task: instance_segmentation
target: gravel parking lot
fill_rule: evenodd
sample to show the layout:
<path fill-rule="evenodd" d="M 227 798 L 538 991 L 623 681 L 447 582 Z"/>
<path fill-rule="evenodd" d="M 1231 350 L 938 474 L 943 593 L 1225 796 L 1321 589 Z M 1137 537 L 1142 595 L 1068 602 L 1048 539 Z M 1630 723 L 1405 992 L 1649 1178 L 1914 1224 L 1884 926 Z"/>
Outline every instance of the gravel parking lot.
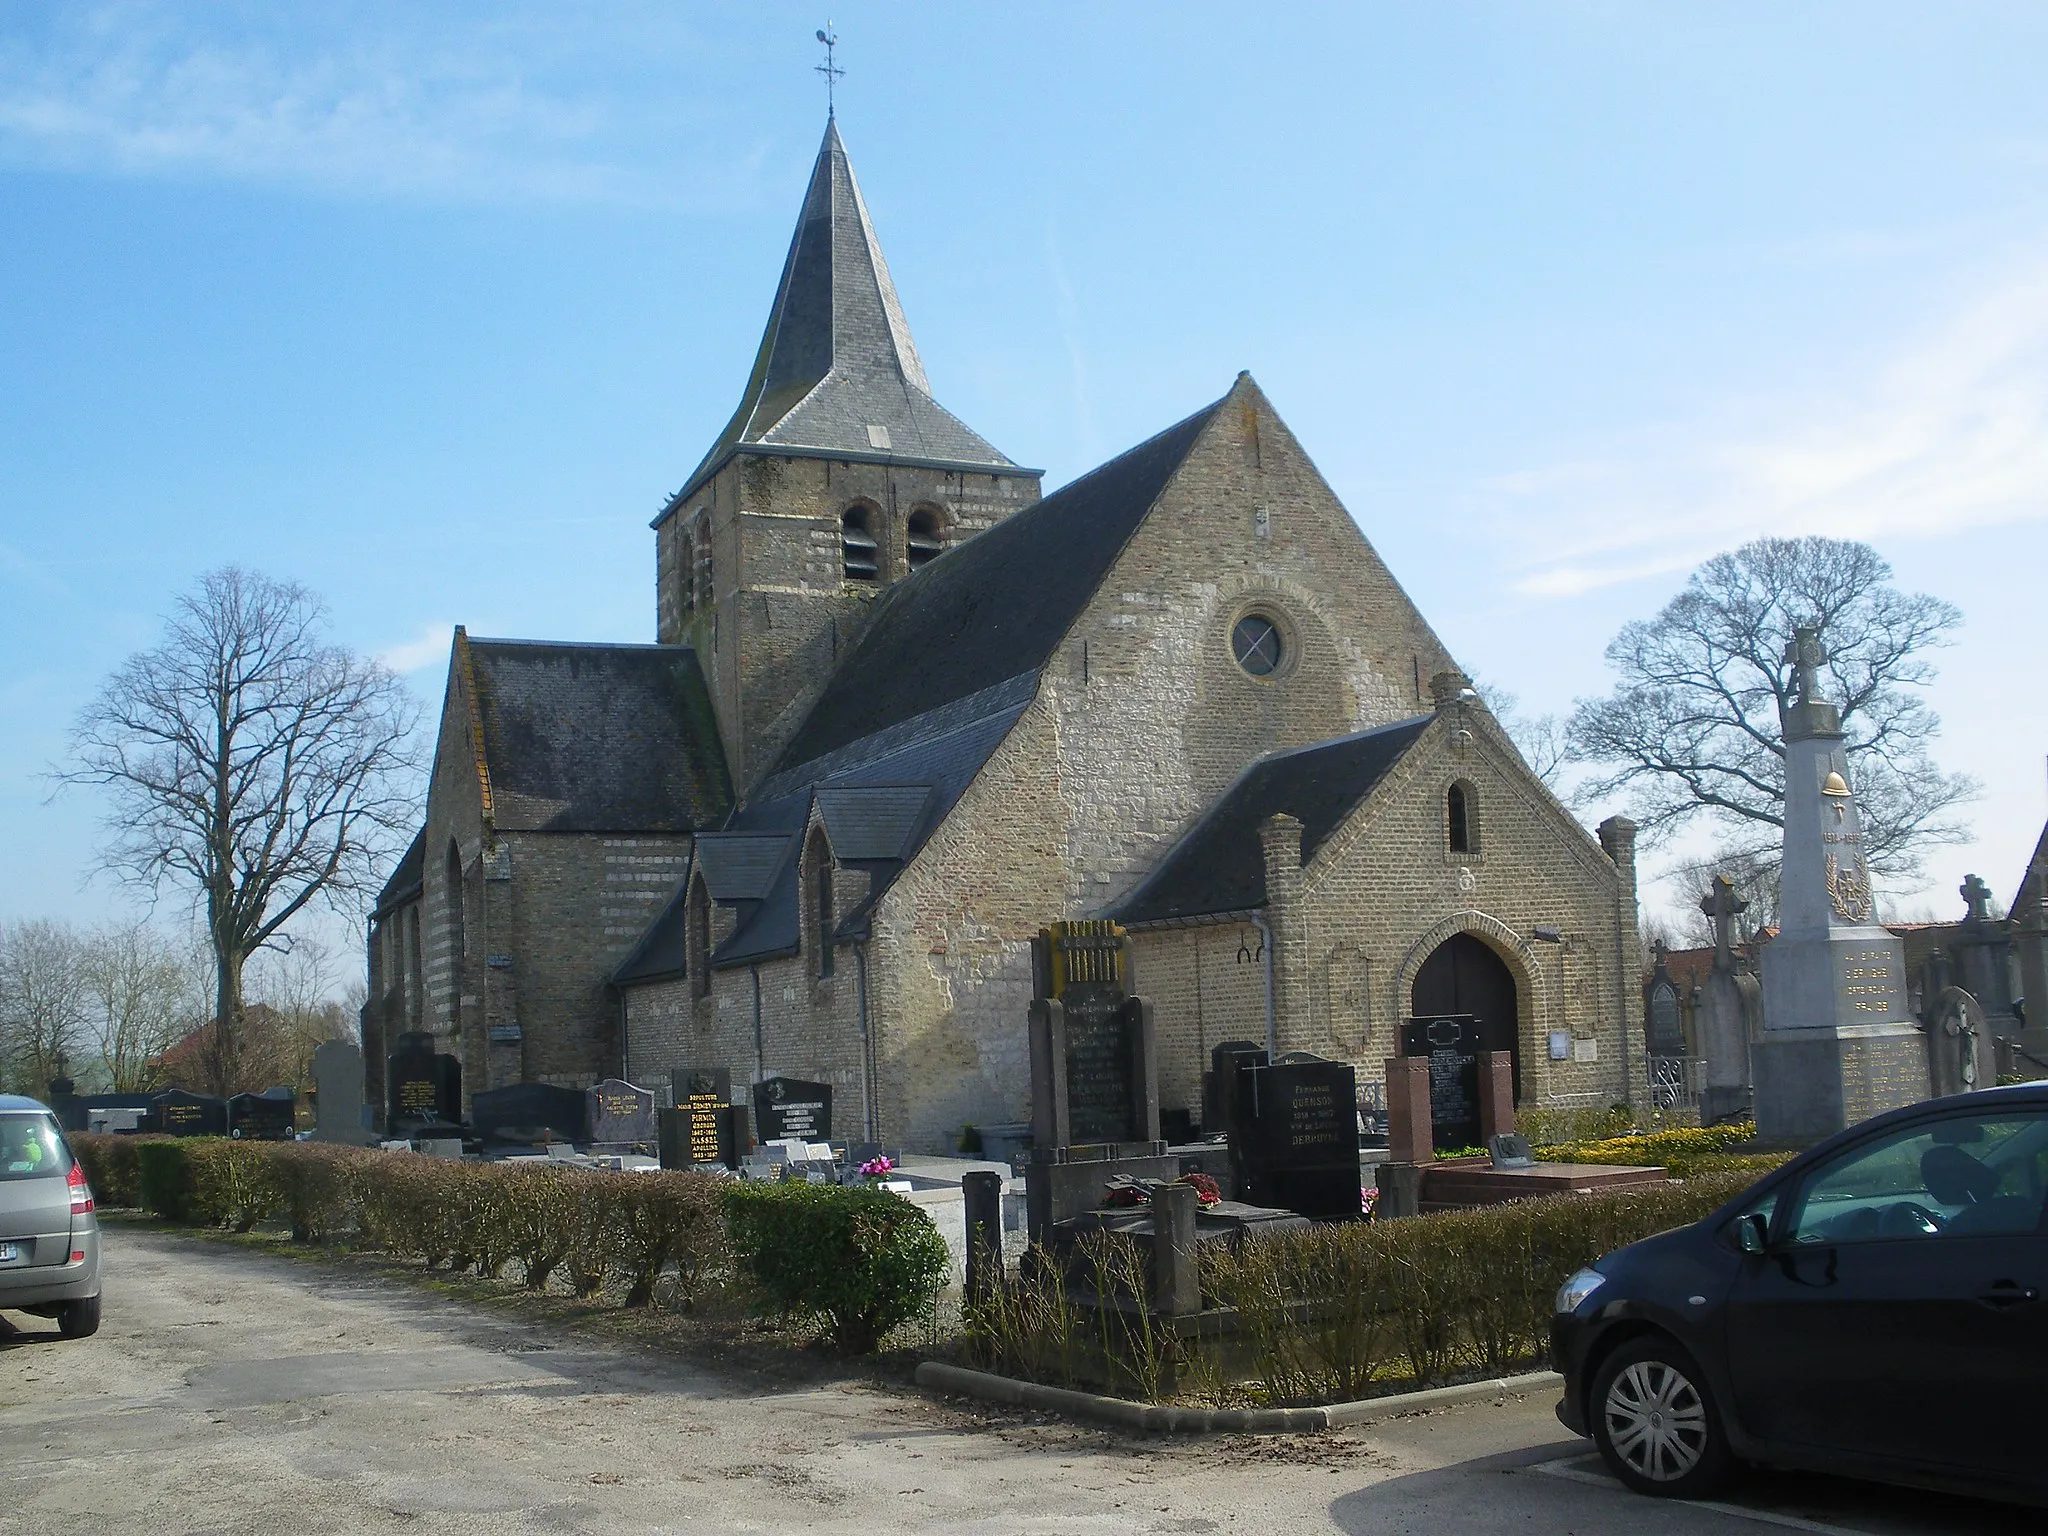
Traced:
<path fill-rule="evenodd" d="M 687 1360 L 463 1302 L 352 1265 L 293 1261 L 219 1243 L 110 1226 L 106 1322 L 98 1338 L 67 1344 L 42 1321 L 11 1313 L 0 1324 L 0 1531 L 99 1531 L 313 1533 L 716 1530 L 723 1532 L 1409 1532 L 1464 1536 L 1673 1532 L 1730 1536 L 1761 1527 L 1906 1535 L 2037 1531 L 2039 1514 L 1811 1479 L 1753 1478 L 1723 1506 L 1660 1506 L 1620 1491 L 1554 1419 L 1549 1398 L 1453 1409 L 1321 1438 L 1135 1439 L 1022 1414 L 934 1403 L 913 1392 L 851 1383 L 773 1392 L 744 1389 Z"/>

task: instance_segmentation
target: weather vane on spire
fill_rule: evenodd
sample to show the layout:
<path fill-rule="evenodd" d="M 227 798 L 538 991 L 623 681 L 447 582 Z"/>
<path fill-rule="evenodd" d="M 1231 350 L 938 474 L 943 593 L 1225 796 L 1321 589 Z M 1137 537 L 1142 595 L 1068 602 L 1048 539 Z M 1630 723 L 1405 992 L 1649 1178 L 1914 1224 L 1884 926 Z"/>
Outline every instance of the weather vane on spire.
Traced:
<path fill-rule="evenodd" d="M 814 68 L 826 77 L 828 89 L 828 118 L 835 116 L 835 88 L 837 79 L 844 77 L 845 71 L 836 66 L 835 57 L 837 39 L 832 22 L 828 20 L 826 27 L 815 32 L 817 40 L 825 46 L 827 55 L 825 63 Z"/>

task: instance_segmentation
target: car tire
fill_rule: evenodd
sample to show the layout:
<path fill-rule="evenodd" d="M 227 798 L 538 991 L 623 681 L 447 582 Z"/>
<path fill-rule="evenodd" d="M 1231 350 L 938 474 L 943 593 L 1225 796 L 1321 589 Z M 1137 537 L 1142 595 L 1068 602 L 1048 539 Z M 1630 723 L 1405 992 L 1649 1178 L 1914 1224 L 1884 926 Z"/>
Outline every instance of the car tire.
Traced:
<path fill-rule="evenodd" d="M 63 1304 L 58 1310 L 57 1317 L 60 1335 L 67 1339 L 82 1339 L 94 1335 L 100 1326 L 101 1314 L 101 1296 L 95 1296 Z"/>
<path fill-rule="evenodd" d="M 1648 1495 L 1689 1499 L 1704 1497 L 1726 1480 L 1734 1465 L 1721 1415 L 1697 1363 L 1671 1339 L 1652 1335 L 1624 1343 L 1603 1363 L 1594 1380 L 1587 1412 L 1599 1452 L 1613 1474 L 1631 1489 Z"/>

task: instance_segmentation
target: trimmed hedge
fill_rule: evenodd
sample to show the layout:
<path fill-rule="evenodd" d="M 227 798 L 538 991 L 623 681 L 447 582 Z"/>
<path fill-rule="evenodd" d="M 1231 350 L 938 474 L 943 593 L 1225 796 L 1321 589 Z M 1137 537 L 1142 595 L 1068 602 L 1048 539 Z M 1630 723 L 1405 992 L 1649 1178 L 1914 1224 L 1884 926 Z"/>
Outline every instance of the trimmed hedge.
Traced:
<path fill-rule="evenodd" d="M 725 1186 L 722 1203 L 732 1243 L 760 1295 L 759 1310 L 784 1317 L 815 1319 L 840 1348 L 850 1353 L 870 1353 L 896 1325 L 930 1314 L 951 1263 L 944 1241 L 923 1211 L 887 1191 L 826 1185 L 737 1183 Z"/>

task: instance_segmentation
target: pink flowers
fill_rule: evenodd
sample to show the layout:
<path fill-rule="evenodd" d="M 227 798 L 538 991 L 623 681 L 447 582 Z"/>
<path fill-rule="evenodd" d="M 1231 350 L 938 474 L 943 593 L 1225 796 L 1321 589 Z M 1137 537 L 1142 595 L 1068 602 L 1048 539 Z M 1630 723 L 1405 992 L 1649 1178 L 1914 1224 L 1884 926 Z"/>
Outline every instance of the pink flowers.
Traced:
<path fill-rule="evenodd" d="M 859 1165 L 859 1172 L 864 1176 L 872 1178 L 885 1177 L 895 1171 L 895 1164 L 887 1155 L 879 1155 Z"/>

